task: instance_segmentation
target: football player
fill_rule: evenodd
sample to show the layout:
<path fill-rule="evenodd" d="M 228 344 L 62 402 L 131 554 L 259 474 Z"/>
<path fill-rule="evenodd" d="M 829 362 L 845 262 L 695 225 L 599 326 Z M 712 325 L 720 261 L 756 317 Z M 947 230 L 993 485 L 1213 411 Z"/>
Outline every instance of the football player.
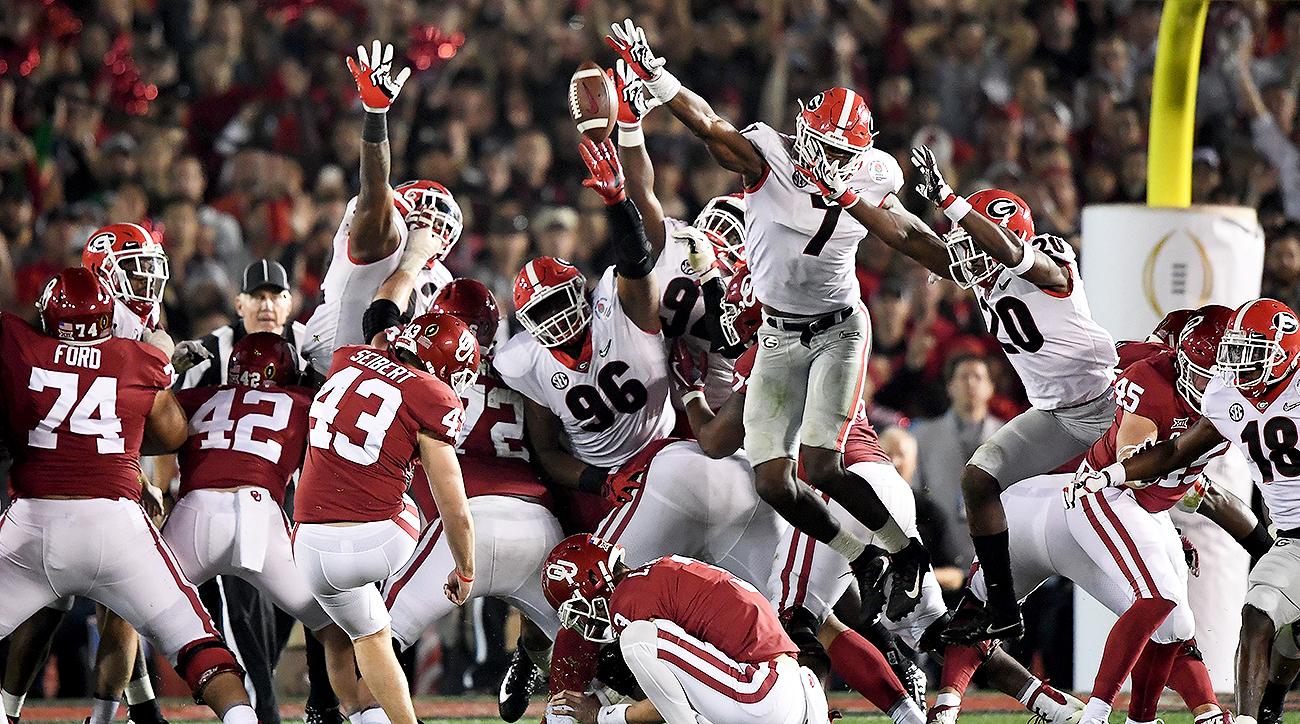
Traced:
<path fill-rule="evenodd" d="M 1217 375 L 1210 380 L 1202 396 L 1202 416 L 1187 432 L 1099 470 L 1080 471 L 1073 484 L 1074 489 L 1094 491 L 1123 484 L 1127 481 L 1156 479 L 1187 466 L 1227 440 L 1239 449 L 1249 461 L 1252 477 L 1278 530 L 1278 541 L 1250 571 L 1238 654 L 1237 687 L 1238 720 L 1253 720 L 1260 715 L 1260 699 L 1268 676 L 1269 655 L 1276 632 L 1300 617 L 1300 609 L 1292 602 L 1300 599 L 1300 559 L 1291 540 L 1300 534 L 1300 509 L 1296 492 L 1300 479 L 1300 450 L 1296 450 L 1299 397 L 1295 373 L 1300 364 L 1300 321 L 1289 307 L 1273 299 L 1257 299 L 1238 307 L 1217 347 Z"/>
<path fill-rule="evenodd" d="M 392 620 L 374 583 L 388 578 L 404 565 L 416 547 L 419 521 L 414 504 L 404 493 L 415 462 L 421 462 L 448 541 L 453 565 L 441 590 L 457 606 L 469 596 L 475 576 L 474 528 L 454 447 L 465 414 L 458 395 L 473 383 L 479 363 L 478 343 L 466 324 L 448 314 L 426 314 L 406 325 L 390 346 L 353 345 L 338 349 L 325 383 L 310 406 L 308 448 L 294 503 L 295 531 L 292 547 L 299 571 L 318 602 L 352 640 L 360 675 L 392 722 L 415 724 L 406 679 L 394 654 L 389 625 Z"/>
<path fill-rule="evenodd" d="M 798 531 L 790 530 L 783 537 L 767 589 L 788 633 L 800 646 L 800 657 L 829 658 L 832 667 L 859 692 L 900 723 L 925 712 L 911 710 L 900 697 L 910 696 L 924 702 L 925 676 L 898 648 L 898 638 L 919 652 L 935 646 L 938 638 L 928 630 L 946 625 L 946 611 L 936 579 L 929 571 L 923 580 L 922 604 L 902 619 L 865 620 L 871 646 L 858 632 L 843 625 L 831 610 L 848 589 L 848 563 L 842 556 Z M 901 478 L 882 449 L 868 420 L 860 410 L 848 434 L 845 457 L 851 468 L 870 481 L 905 530 L 915 533 L 915 508 L 911 488 Z M 1084 704 L 1033 676 L 1002 650 L 984 650 L 979 658 L 992 685 L 1018 698 L 1029 709 L 1047 721 L 1059 724 L 1076 720 Z M 736 361 L 732 395 L 715 416 L 695 398 L 686 404 L 693 428 L 699 430 L 701 445 L 710 455 L 726 455 L 743 441 L 741 411 L 756 350 L 751 349 Z M 735 334 L 747 344 L 759 322 L 743 269 L 732 280 L 724 305 L 724 314 L 735 326 Z M 679 383 L 688 390 L 696 384 L 689 356 L 678 354 L 674 360 L 674 371 Z M 831 508 L 858 535 L 871 542 L 870 535 L 839 506 L 830 501 Z M 878 598 L 878 592 L 865 591 L 862 598 Z"/>
<path fill-rule="evenodd" d="M 917 605 L 928 555 L 918 540 L 908 538 L 867 482 L 845 470 L 842 455 L 845 435 L 862 393 L 871 329 L 855 275 L 855 249 L 868 230 L 855 218 L 842 213 L 847 206 L 826 202 L 822 192 L 797 169 L 826 156 L 838 161 L 843 183 L 851 182 L 871 204 L 879 204 L 902 186 L 902 171 L 891 155 L 873 148 L 872 117 L 862 96 L 846 88 L 829 89 L 811 98 L 798 117 L 794 139 L 758 122 L 739 132 L 671 74 L 650 48 L 644 32 L 629 19 L 615 25 L 606 40 L 643 82 L 646 89 L 706 144 L 721 165 L 741 174 L 745 190 L 748 265 L 765 320 L 745 411 L 745 451 L 755 471 L 759 494 L 793 525 L 850 560 L 856 575 L 867 575 L 874 556 L 864 555 L 865 543 L 841 527 L 821 497 L 795 479 L 795 459 L 801 459 L 810 482 L 842 505 L 877 536 L 893 558 L 890 612 L 900 618 Z"/>
<path fill-rule="evenodd" d="M 825 695 L 815 675 L 794 660 L 798 649 L 782 629 L 773 610 L 758 589 L 722 570 L 683 556 L 665 556 L 634 569 L 627 565 L 622 547 L 589 535 L 575 535 L 562 541 L 546 560 L 544 585 L 548 600 L 557 608 L 562 623 L 594 643 L 616 643 L 647 700 L 601 707 L 595 698 L 575 690 L 560 691 L 551 701 L 552 710 L 568 713 L 583 724 L 630 721 L 693 724 L 700 721 L 729 724 L 760 720 L 777 724 L 826 724 L 828 717 Z"/>
<path fill-rule="evenodd" d="M 176 395 L 189 420 L 189 438 L 179 452 L 180 484 L 178 500 L 163 529 L 163 537 L 174 553 L 182 573 L 197 586 L 221 574 L 248 580 L 278 607 L 303 623 L 326 648 L 333 686 L 347 714 L 363 710 L 367 702 L 360 701 L 350 641 L 308 591 L 294 564 L 287 519 L 280 511 L 288 484 L 303 460 L 308 430 L 307 415 L 314 391 L 297 386 L 299 357 L 292 345 L 276 332 L 255 332 L 242 338 L 232 349 L 228 366 L 229 384 L 185 389 Z"/>
<path fill-rule="evenodd" d="M 654 170 L 645 147 L 641 124 L 643 115 L 659 103 L 645 92 L 643 83 L 621 58 L 608 73 L 614 78 L 619 98 L 619 153 L 628 178 L 626 191 L 643 215 L 646 235 L 656 256 L 655 275 L 662 293 L 660 313 L 665 341 L 684 340 L 689 350 L 709 357 L 703 390 L 708 404 L 717 407 L 730 396 L 732 359 L 744 350 L 716 324 L 728 280 L 745 258 L 745 198 L 742 193 L 715 197 L 709 201 L 691 224 L 665 216 L 654 190 Z M 706 317 L 706 304 L 713 309 Z"/>
<path fill-rule="evenodd" d="M 459 317 L 474 333 L 483 352 L 476 381 L 460 393 L 467 416 L 455 446 L 475 527 L 475 566 L 483 572 L 473 589 L 473 596 L 495 596 L 510 602 L 541 630 L 543 641 L 521 640 L 527 662 L 549 670 L 550 645 L 560 626 L 553 608 L 546 601 L 541 588 L 542 562 L 563 536 L 560 525 L 551 509 L 553 498 L 532 469 L 524 435 L 524 406 L 521 394 L 507 387 L 492 370 L 492 346 L 500 318 L 497 306 L 487 287 L 475 279 L 458 279 L 443 287 L 433 302 L 432 311 Z M 437 594 L 437 585 L 452 561 L 450 546 L 440 524 L 427 524 L 407 565 L 383 584 L 384 601 L 392 616 L 392 636 L 403 649 L 416 643 L 425 629 L 453 609 L 453 604 Z M 437 514 L 437 508 L 427 494 L 422 471 L 417 471 L 412 489 L 422 509 Z M 527 684 L 535 667 L 519 674 Z M 518 711 L 510 721 L 517 720 L 524 712 Z M 529 692 L 522 692 L 524 707 Z"/>
<path fill-rule="evenodd" d="M 321 376 L 330 368 L 333 352 L 343 346 L 368 343 L 375 332 L 399 323 L 407 300 L 370 307 L 381 284 L 399 267 L 422 280 L 412 284 L 418 295 L 415 314 L 422 314 L 435 292 L 453 278 L 441 262 L 459 238 L 462 230 L 462 212 L 449 191 L 439 183 L 424 180 L 407 182 L 394 189 L 389 186 L 390 161 L 386 114 L 411 73 L 408 67 L 394 74 L 392 46 L 375 41 L 369 53 L 359 45 L 357 59 L 347 59 L 366 111 L 361 138 L 359 195 L 349 202 L 333 242 L 333 256 L 321 288 L 325 299 L 308 320 L 302 353 Z"/>
<path fill-rule="evenodd" d="M 153 344 L 171 355 L 171 341 L 162 330 L 160 321 L 162 297 L 169 275 L 169 262 L 162 246 L 149 231 L 136 224 L 122 223 L 105 226 L 90 236 L 83 251 L 82 266 L 91 270 L 108 286 L 117 302 L 113 314 L 113 335 L 120 338 L 140 340 Z"/>
<path fill-rule="evenodd" d="M 7 445 L 16 459 L 10 480 L 18 499 L 0 519 L 0 580 L 4 581 L 7 605 L 0 610 L 0 636 L 6 636 L 36 611 L 65 595 L 82 595 L 102 603 L 144 634 L 166 655 L 190 686 L 228 724 L 257 721 L 232 654 L 225 648 L 188 582 L 140 504 L 139 454 L 171 452 L 186 440 L 186 417 L 169 388 L 174 376 L 168 357 L 150 345 L 111 336 L 115 298 L 89 269 L 67 269 L 50 281 L 38 302 L 44 334 L 7 312 L 0 316 L 0 345 L 4 353 L 3 392 L 12 438 Z M 111 720 L 118 702 L 99 697 L 94 703 L 96 720 Z"/>

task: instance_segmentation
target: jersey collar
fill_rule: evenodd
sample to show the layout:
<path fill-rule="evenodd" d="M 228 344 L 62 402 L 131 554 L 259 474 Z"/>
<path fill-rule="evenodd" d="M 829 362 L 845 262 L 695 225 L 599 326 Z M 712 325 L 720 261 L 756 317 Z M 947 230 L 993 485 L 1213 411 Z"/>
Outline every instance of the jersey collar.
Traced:
<path fill-rule="evenodd" d="M 578 357 L 573 357 L 559 348 L 547 348 L 554 358 L 567 368 L 576 372 L 585 373 L 590 371 L 593 347 L 592 342 L 592 328 L 590 324 L 584 334 L 583 343 Z"/>

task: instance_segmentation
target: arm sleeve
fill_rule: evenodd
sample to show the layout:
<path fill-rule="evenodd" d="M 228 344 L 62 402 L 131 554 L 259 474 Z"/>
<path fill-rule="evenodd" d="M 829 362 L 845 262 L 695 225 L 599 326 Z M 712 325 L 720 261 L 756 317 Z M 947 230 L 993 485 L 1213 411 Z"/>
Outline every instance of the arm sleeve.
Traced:
<path fill-rule="evenodd" d="M 625 199 L 618 203 L 606 206 L 606 213 L 616 261 L 618 275 L 626 279 L 641 279 L 650 274 L 654 267 L 654 253 L 646 235 L 641 215 L 634 203 L 629 199 Z"/>
<path fill-rule="evenodd" d="M 430 433 L 433 437 L 454 446 L 463 424 L 463 407 L 461 401 L 447 385 L 436 379 L 423 378 L 418 381 L 419 396 L 417 404 L 405 405 L 406 409 L 410 410 L 420 430 Z"/>

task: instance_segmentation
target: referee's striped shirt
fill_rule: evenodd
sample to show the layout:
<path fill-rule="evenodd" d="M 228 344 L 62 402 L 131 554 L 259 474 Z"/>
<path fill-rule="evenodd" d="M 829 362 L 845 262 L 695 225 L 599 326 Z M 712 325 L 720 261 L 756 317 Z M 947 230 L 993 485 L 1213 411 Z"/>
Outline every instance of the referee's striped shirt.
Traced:
<path fill-rule="evenodd" d="M 223 326 L 197 340 L 212 354 L 212 358 L 203 360 L 187 371 L 177 382 L 177 389 L 187 389 L 196 387 L 220 385 L 226 382 L 229 361 L 233 346 L 247 334 L 242 318 L 231 325 Z M 281 329 L 281 333 L 299 352 L 299 370 L 307 370 L 307 361 L 301 357 L 302 341 L 306 337 L 305 324 L 294 320 Z"/>

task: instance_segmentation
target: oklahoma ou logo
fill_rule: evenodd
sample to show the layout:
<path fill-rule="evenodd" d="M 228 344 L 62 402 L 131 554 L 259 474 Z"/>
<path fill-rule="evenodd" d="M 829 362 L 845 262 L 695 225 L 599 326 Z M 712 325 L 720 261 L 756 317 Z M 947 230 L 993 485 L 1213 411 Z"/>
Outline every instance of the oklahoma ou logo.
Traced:
<path fill-rule="evenodd" d="M 476 346 L 476 340 L 472 333 L 468 330 L 463 330 L 460 336 L 455 354 L 455 360 L 462 362 L 468 362 L 472 359 Z"/>
<path fill-rule="evenodd" d="M 564 560 L 558 560 L 547 565 L 545 574 L 549 580 L 566 583 L 571 586 L 576 586 L 576 576 L 579 570 L 577 565 L 570 561 Z"/>

